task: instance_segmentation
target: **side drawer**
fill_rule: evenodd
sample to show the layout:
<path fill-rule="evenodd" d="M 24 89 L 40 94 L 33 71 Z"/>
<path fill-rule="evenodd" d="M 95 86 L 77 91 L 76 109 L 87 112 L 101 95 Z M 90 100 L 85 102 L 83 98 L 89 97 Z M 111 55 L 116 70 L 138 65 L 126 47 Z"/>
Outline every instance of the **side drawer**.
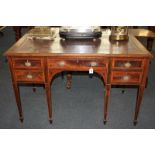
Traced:
<path fill-rule="evenodd" d="M 141 82 L 142 78 L 142 72 L 125 72 L 127 71 L 121 72 L 117 71 L 113 71 L 112 74 L 111 79 L 111 83 L 114 84 L 139 84 Z"/>
<path fill-rule="evenodd" d="M 93 68 L 97 67 L 101 67 L 106 68 L 108 65 L 108 61 L 106 60 L 89 59 L 65 59 L 67 60 L 59 59 L 48 59 L 48 66 L 50 69 L 53 68 L 64 68 L 68 69 L 75 68 L 84 68 L 95 67 Z"/>
<path fill-rule="evenodd" d="M 117 59 L 113 59 L 112 64 L 112 68 L 115 69 L 129 69 L 127 70 L 136 69 L 142 69 L 144 66 L 144 60 L 142 59 L 133 59 L 129 58 L 121 59 L 115 58 Z"/>
<path fill-rule="evenodd" d="M 34 69 L 38 69 L 43 68 L 43 59 L 39 58 L 13 58 L 12 60 L 13 64 L 13 68 L 20 68 L 18 69 L 22 68 L 20 69 L 24 68 L 23 69 L 29 68 Z"/>
<path fill-rule="evenodd" d="M 42 71 L 36 70 L 29 70 L 31 71 L 27 70 L 16 70 L 15 69 L 14 74 L 16 81 L 27 81 L 25 82 L 29 81 L 32 82 L 30 81 L 35 82 L 41 82 L 45 81 L 44 73 Z"/>

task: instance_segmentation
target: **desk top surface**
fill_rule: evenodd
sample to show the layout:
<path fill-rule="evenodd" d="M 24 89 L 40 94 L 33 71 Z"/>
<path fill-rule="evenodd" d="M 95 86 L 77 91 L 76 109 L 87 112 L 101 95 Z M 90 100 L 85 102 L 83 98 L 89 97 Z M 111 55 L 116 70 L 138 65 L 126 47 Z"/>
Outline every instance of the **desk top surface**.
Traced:
<path fill-rule="evenodd" d="M 131 35 L 129 35 L 129 39 L 128 41 L 112 42 L 109 40 L 109 33 L 108 31 L 104 31 L 101 38 L 96 40 L 62 40 L 57 32 L 56 37 L 54 40 L 33 39 L 29 39 L 28 34 L 25 35 L 10 48 L 5 54 L 7 56 L 59 56 L 57 55 L 63 56 L 67 55 L 72 56 L 78 55 L 100 56 L 98 55 L 105 56 L 138 56 L 153 57 L 150 53 L 135 37 Z"/>
<path fill-rule="evenodd" d="M 129 29 L 129 33 L 130 33 L 137 37 L 150 38 L 155 38 L 155 33 L 150 30 L 144 29 Z"/>

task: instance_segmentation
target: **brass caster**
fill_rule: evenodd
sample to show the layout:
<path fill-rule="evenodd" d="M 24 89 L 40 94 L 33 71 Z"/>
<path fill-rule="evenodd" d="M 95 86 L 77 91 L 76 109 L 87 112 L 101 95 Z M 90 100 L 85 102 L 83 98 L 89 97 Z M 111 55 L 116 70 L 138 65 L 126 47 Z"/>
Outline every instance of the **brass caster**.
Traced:
<path fill-rule="evenodd" d="M 52 124 L 53 122 L 53 120 L 49 120 L 49 123 Z"/>
<path fill-rule="evenodd" d="M 20 121 L 22 124 L 24 119 L 22 117 L 21 119 L 20 117 Z"/>
<path fill-rule="evenodd" d="M 33 88 L 33 92 L 35 93 L 36 92 L 36 88 L 34 86 Z"/>
<path fill-rule="evenodd" d="M 104 119 L 103 124 L 106 125 L 107 121 L 105 120 Z"/>
<path fill-rule="evenodd" d="M 134 120 L 133 123 L 134 126 L 136 126 L 138 122 L 139 121 Z"/>
<path fill-rule="evenodd" d="M 125 92 L 125 90 L 122 90 L 122 94 L 126 93 Z"/>

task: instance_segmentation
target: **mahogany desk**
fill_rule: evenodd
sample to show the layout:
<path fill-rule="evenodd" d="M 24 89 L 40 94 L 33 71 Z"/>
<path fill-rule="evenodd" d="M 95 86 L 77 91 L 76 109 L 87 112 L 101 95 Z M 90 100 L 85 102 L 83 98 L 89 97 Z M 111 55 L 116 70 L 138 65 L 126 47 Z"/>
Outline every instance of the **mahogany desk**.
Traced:
<path fill-rule="evenodd" d="M 10 69 L 12 77 L 12 81 L 18 109 L 21 122 L 23 121 L 23 117 L 22 108 L 20 97 L 19 86 L 21 84 L 44 84 L 46 93 L 49 119 L 50 123 L 52 123 L 52 108 L 51 87 L 51 82 L 54 76 L 59 73 L 65 71 L 89 71 L 90 68 L 101 76 L 104 82 L 105 87 L 104 96 L 104 106 L 103 110 L 104 114 L 104 123 L 106 123 L 107 119 L 109 101 L 111 86 L 114 85 L 133 85 L 138 86 L 138 90 L 135 109 L 134 119 L 134 123 L 136 125 L 145 87 L 146 78 L 148 74 L 149 62 L 152 56 L 140 42 L 133 36 L 129 34 L 129 41 L 121 42 L 110 42 L 108 34 L 104 33 L 101 39 L 96 40 L 84 41 L 81 40 L 77 41 L 62 40 L 57 36 L 54 41 L 46 40 L 32 40 L 27 38 L 27 34 L 24 36 L 9 49 L 4 55 L 7 56 Z"/>

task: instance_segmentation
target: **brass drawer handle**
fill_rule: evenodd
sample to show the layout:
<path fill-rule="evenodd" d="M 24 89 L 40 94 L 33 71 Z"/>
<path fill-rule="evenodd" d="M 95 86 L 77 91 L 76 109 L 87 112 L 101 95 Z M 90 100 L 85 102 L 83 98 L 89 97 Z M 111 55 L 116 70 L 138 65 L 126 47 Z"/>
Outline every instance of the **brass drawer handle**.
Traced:
<path fill-rule="evenodd" d="M 28 59 L 25 63 L 25 66 L 28 67 L 32 66 L 31 62 L 29 62 Z"/>
<path fill-rule="evenodd" d="M 34 77 L 30 74 L 26 74 L 28 75 L 26 76 L 28 79 L 32 79 Z"/>
<path fill-rule="evenodd" d="M 60 61 L 59 64 L 59 66 L 63 67 L 65 65 L 65 61 Z"/>
<path fill-rule="evenodd" d="M 131 63 L 129 62 L 127 62 L 123 65 L 127 68 L 130 68 L 131 67 Z"/>
<path fill-rule="evenodd" d="M 123 80 L 126 81 L 130 80 L 131 77 L 127 75 L 125 75 L 124 77 L 123 75 Z"/>
<path fill-rule="evenodd" d="M 99 64 L 96 62 L 91 62 L 90 65 L 91 67 L 95 67 Z"/>

